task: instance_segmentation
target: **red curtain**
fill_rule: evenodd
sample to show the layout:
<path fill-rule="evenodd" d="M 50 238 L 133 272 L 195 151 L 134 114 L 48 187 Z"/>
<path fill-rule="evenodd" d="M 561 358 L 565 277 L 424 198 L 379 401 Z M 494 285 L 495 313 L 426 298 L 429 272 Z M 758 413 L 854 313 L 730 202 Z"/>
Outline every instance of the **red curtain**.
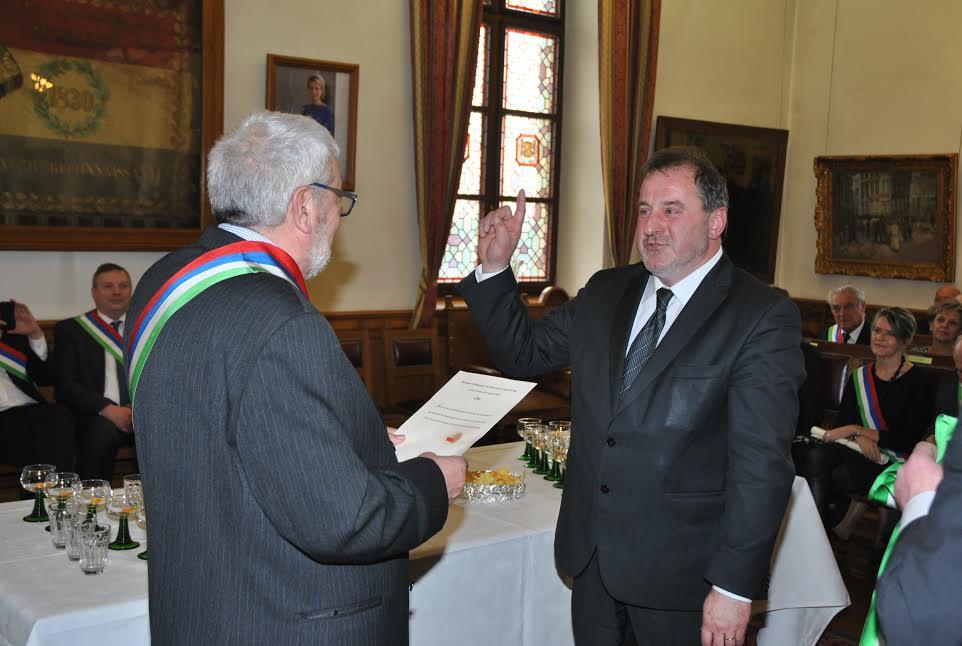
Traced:
<path fill-rule="evenodd" d="M 412 327 L 426 327 L 432 319 L 437 301 L 437 277 L 450 229 L 466 140 L 477 54 L 481 13 L 480 0 L 411 0 L 411 33 L 414 113 L 414 137 L 417 207 L 422 265 Z"/>
<path fill-rule="evenodd" d="M 599 0 L 599 68 L 602 166 L 609 250 L 615 266 L 628 264 L 633 250 L 637 215 L 635 206 L 640 186 L 638 171 L 647 158 L 650 144 L 658 44 L 658 31 L 661 0 Z"/>

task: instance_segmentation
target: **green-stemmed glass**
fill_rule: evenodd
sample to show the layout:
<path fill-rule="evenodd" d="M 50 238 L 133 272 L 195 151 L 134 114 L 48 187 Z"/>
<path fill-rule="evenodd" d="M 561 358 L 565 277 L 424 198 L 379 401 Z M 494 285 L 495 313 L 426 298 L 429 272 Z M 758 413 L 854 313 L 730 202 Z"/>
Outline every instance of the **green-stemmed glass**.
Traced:
<path fill-rule="evenodd" d="M 566 472 L 566 465 L 570 443 L 571 430 L 558 430 L 554 438 L 555 444 L 555 455 L 559 466 L 560 476 L 557 482 L 553 486 L 560 489 L 564 489 L 564 484 Z M 570 422 L 567 428 L 570 429 Z"/>
<path fill-rule="evenodd" d="M 141 503 L 137 513 L 137 524 L 146 531 L 147 525 L 146 508 L 145 501 L 141 498 Z M 139 559 L 148 560 L 148 550 L 146 549 L 137 555 Z"/>
<path fill-rule="evenodd" d="M 126 490 L 112 492 L 108 507 L 108 515 L 114 514 L 119 521 L 117 534 L 114 541 L 109 543 L 108 548 L 112 550 L 127 550 L 139 547 L 140 543 L 131 538 L 129 530 L 129 517 L 136 513 L 140 501 L 128 495 Z"/>
<path fill-rule="evenodd" d="M 525 441 L 524 453 L 517 459 L 525 461 L 530 461 L 530 447 L 525 432 L 525 426 L 530 423 L 533 424 L 540 424 L 542 420 L 538 418 L 528 418 L 526 417 L 517 419 L 516 428 L 517 432 L 520 438 Z"/>
<path fill-rule="evenodd" d="M 75 486 L 75 494 L 77 502 L 92 512 L 96 523 L 101 522 L 97 517 L 99 513 L 105 511 L 110 501 L 112 490 L 108 481 L 101 479 L 88 479 L 79 481 Z"/>
<path fill-rule="evenodd" d="M 26 522 L 47 522 L 48 518 L 44 503 L 44 494 L 47 476 L 56 472 L 56 466 L 49 464 L 35 464 L 23 467 L 20 479 L 22 487 L 26 490 L 34 494 L 34 506 L 32 512 L 22 519 Z"/>

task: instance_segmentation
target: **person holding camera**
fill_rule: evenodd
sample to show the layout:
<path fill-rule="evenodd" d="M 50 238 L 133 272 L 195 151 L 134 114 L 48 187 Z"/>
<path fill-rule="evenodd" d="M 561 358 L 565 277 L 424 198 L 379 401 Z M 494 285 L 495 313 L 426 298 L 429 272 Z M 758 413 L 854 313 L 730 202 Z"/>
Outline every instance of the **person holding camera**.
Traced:
<path fill-rule="evenodd" d="M 0 462 L 22 466 L 35 463 L 51 463 L 61 470 L 72 470 L 75 458 L 74 421 L 70 411 L 58 404 L 47 402 L 37 386 L 51 385 L 53 378 L 52 364 L 44 334 L 27 305 L 12 300 L 0 304 L 0 430 Z"/>

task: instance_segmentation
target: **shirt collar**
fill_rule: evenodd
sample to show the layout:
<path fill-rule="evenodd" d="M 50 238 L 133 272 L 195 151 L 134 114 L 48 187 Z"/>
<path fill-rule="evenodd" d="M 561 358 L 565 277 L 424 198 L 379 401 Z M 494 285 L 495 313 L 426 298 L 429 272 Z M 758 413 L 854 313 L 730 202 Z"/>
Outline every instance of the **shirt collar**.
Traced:
<path fill-rule="evenodd" d="M 686 305 L 705 277 L 717 264 L 720 260 L 724 251 L 720 248 L 709 260 L 669 288 L 672 291 L 673 297 L 678 299 L 682 307 Z M 660 279 L 652 274 L 648 287 L 646 290 L 646 297 L 649 293 L 656 294 L 658 289 L 666 286 Z"/>
<path fill-rule="evenodd" d="M 126 312 L 119 317 L 120 318 L 115 319 L 111 317 L 99 310 L 95 310 L 100 318 L 109 323 L 112 323 L 116 321 L 124 322 L 126 318 Z"/>
<path fill-rule="evenodd" d="M 235 235 L 245 240 L 267 243 L 276 246 L 272 241 L 257 231 L 237 225 L 229 223 L 220 223 L 217 227 Z"/>

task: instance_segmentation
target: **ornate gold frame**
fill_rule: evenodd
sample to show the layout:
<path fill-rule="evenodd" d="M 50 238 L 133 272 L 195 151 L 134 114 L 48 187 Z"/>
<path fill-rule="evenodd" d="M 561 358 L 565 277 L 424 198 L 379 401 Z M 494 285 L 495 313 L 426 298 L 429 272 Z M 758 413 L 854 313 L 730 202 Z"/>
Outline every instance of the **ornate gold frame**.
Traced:
<path fill-rule="evenodd" d="M 814 172 L 817 181 L 815 219 L 817 235 L 816 273 L 829 274 L 861 275 L 879 278 L 897 278 L 938 282 L 949 282 L 955 279 L 956 198 L 958 165 L 958 154 L 948 154 L 873 156 L 835 156 L 814 158 Z M 835 249 L 833 237 L 835 210 L 833 206 L 833 182 L 836 174 L 843 172 L 912 172 L 933 173 L 937 180 L 936 201 L 936 232 L 938 243 L 938 254 L 931 261 L 902 263 L 847 257 Z"/>
<path fill-rule="evenodd" d="M 202 0 L 200 34 L 201 40 L 197 46 L 202 61 L 203 105 L 199 107 L 198 121 L 200 125 L 201 153 L 200 174 L 197 178 L 200 188 L 199 227 L 178 229 L 111 227 L 0 225 L 0 249 L 29 250 L 105 250 L 128 251 L 151 250 L 161 251 L 173 249 L 196 239 L 200 232 L 213 221 L 206 195 L 204 178 L 207 154 L 223 130 L 224 42 L 224 0 Z"/>

